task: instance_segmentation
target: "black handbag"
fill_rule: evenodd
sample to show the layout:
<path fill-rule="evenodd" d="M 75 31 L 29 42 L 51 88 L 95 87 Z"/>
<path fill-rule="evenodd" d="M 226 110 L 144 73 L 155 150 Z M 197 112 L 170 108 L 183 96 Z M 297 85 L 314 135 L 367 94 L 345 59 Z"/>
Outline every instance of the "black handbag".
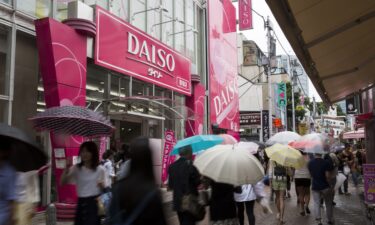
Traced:
<path fill-rule="evenodd" d="M 200 221 L 204 219 L 206 211 L 204 205 L 200 203 L 199 198 L 199 196 L 190 193 L 189 189 L 190 185 L 190 177 L 189 177 L 185 186 L 185 192 L 186 194 L 182 196 L 181 205 L 181 209 L 182 211 L 190 214 L 196 221 Z M 189 166 L 191 166 L 190 163 Z"/>

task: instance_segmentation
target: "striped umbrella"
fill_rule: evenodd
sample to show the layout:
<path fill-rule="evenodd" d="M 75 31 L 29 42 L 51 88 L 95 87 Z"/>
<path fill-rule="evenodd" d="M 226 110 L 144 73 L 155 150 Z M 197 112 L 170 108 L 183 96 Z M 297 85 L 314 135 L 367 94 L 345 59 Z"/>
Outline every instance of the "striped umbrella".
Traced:
<path fill-rule="evenodd" d="M 114 130 L 114 128 L 108 119 L 99 112 L 95 112 L 89 109 L 83 107 L 77 106 L 62 106 L 58 107 L 54 107 L 50 108 L 43 112 L 39 113 L 34 117 L 30 119 L 33 124 L 35 129 L 42 131 L 46 130 L 55 132 L 57 133 L 74 135 L 86 137 L 94 137 L 107 136 L 111 135 Z"/>

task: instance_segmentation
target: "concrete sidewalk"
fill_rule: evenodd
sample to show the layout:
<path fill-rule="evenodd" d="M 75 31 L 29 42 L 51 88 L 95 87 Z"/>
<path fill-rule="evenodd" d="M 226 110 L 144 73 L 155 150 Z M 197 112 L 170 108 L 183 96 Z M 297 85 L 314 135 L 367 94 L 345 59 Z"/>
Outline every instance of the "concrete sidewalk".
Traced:
<path fill-rule="evenodd" d="M 360 199 L 359 194 L 363 190 L 363 186 L 357 189 L 350 185 L 350 191 L 351 195 L 336 195 L 335 200 L 337 204 L 334 210 L 336 225 L 370 225 L 370 221 L 367 220 L 363 203 Z M 313 215 L 301 216 L 299 213 L 299 209 L 297 206 L 297 200 L 295 194 L 294 184 L 292 183 L 291 198 L 286 200 L 285 217 L 286 225 L 312 225 L 316 224 L 315 219 Z M 271 206 L 274 213 L 272 214 L 264 214 L 257 203 L 255 207 L 256 223 L 258 225 L 268 225 L 277 224 L 276 215 L 277 211 L 274 202 L 271 202 Z M 172 199 L 172 193 L 165 190 L 167 189 L 162 189 L 163 198 L 166 215 L 169 225 L 179 225 L 177 215 L 173 212 L 171 203 Z M 34 219 L 33 225 L 45 225 L 45 214 L 39 214 Z M 208 212 L 206 218 L 197 225 L 209 225 L 209 216 Z M 72 225 L 72 222 L 58 222 L 58 225 Z M 313 211 L 313 205 L 310 201 L 310 210 Z M 268 189 L 266 193 L 270 193 Z M 247 222 L 244 224 L 248 225 Z"/>

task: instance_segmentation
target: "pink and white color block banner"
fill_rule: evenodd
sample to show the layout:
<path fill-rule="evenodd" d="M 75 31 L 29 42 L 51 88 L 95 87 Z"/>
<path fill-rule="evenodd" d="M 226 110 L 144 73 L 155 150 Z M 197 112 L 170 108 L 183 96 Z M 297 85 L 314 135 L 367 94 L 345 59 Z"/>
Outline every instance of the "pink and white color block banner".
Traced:
<path fill-rule="evenodd" d="M 96 11 L 96 17 L 97 33 L 95 51 L 95 63 L 99 65 L 153 84 L 190 96 L 191 94 L 191 63 L 189 59 L 166 45 L 125 21 L 113 15 L 109 12 L 97 6 Z"/>
<path fill-rule="evenodd" d="M 165 133 L 165 137 L 164 148 L 162 164 L 162 183 L 164 183 L 167 181 L 168 175 L 168 168 L 171 163 L 173 163 L 172 158 L 172 157 L 170 154 L 176 142 L 175 137 L 174 131 L 170 130 L 166 130 Z"/>
<path fill-rule="evenodd" d="M 239 6 L 239 30 L 244 30 L 253 29 L 252 18 L 252 11 L 251 0 L 239 0 L 238 4 Z"/>
<path fill-rule="evenodd" d="M 235 8 L 230 0 L 211 0 L 208 2 L 209 16 L 209 72 L 210 85 L 209 89 L 210 95 L 210 118 L 212 124 L 217 124 L 221 128 L 235 131 L 239 131 L 239 101 L 237 81 L 237 55 L 236 12 Z"/>

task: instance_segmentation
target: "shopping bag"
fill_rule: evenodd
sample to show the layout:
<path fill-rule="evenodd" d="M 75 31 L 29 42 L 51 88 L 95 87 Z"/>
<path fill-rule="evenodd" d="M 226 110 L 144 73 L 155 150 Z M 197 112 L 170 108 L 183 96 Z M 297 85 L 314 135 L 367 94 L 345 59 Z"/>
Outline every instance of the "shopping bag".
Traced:
<path fill-rule="evenodd" d="M 346 179 L 347 179 L 345 175 L 341 173 L 338 173 L 337 177 L 336 175 L 336 179 L 335 190 L 338 190 L 342 185 Z"/>

